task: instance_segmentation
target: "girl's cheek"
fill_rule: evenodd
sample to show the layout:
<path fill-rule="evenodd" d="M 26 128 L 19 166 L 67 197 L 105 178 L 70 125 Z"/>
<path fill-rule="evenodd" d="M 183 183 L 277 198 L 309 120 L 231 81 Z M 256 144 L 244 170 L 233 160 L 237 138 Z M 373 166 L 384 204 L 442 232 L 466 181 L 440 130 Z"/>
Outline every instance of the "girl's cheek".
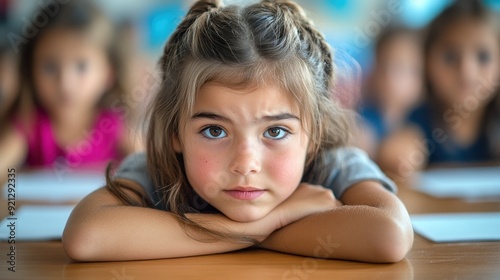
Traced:
<path fill-rule="evenodd" d="M 190 157 L 186 158 L 186 162 L 185 162 L 189 180 L 192 186 L 199 192 L 208 193 L 211 191 L 210 188 L 217 187 L 224 187 L 224 178 L 228 176 L 220 166 L 220 160 L 214 155 L 210 153 L 201 153 L 199 154 L 194 154 Z"/>
<path fill-rule="evenodd" d="M 198 163 L 200 176 L 201 175 L 204 177 L 206 181 L 210 181 L 214 179 L 214 177 L 219 177 L 224 171 L 220 166 L 219 161 L 215 158 L 210 158 L 206 157 L 208 158 L 200 158 L 200 160 Z"/>
<path fill-rule="evenodd" d="M 264 157 L 266 162 L 262 165 L 266 167 L 268 173 L 276 183 L 280 184 L 280 188 L 288 192 L 295 190 L 302 178 L 305 166 L 306 155 L 308 148 L 308 137 L 302 134 L 299 139 L 294 139 L 289 144 L 284 146 L 283 149 L 277 150 L 273 153 Z"/>
<path fill-rule="evenodd" d="M 303 174 L 305 161 L 305 150 L 301 153 L 293 152 L 295 151 L 291 150 L 287 153 L 279 154 L 269 157 L 265 165 L 270 175 L 276 183 L 280 184 L 280 189 L 286 190 L 295 189 L 299 184 Z"/>

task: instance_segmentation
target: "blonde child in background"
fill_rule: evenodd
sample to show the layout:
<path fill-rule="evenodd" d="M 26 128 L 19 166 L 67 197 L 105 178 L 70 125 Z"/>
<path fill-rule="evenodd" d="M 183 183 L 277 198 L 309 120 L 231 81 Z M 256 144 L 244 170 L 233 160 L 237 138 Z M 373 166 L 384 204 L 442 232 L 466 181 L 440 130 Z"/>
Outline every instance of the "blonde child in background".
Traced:
<path fill-rule="evenodd" d="M 63 248 L 72 259 L 82 261 L 111 261 L 182 257 L 227 252 L 254 246 L 286 253 L 325 258 L 334 258 L 382 263 L 400 261 L 412 246 L 413 234 L 409 216 L 404 206 L 394 194 L 395 186 L 360 149 L 341 147 L 348 143 L 350 113 L 331 100 L 331 93 L 334 70 L 330 47 L 299 6 L 291 1 L 263 1 L 246 7 L 224 6 L 218 1 L 196 1 L 166 44 L 160 63 L 162 84 L 150 108 L 147 153 L 129 156 L 114 175 L 107 173 L 107 186 L 94 192 L 81 201 L 70 216 L 63 235 Z M 318 248 L 318 240 L 328 243 L 327 248 Z"/>
<path fill-rule="evenodd" d="M 500 39 L 494 15 L 479 1 L 457 1 L 448 7 L 430 24 L 424 45 L 426 69 L 425 77 L 428 94 L 427 102 L 410 114 L 407 126 L 396 133 L 385 142 L 381 150 L 381 165 L 393 175 L 407 177 L 414 172 L 430 165 L 445 164 L 476 164 L 500 159 L 500 103 L 498 91 L 498 84 L 500 76 Z"/>
<path fill-rule="evenodd" d="M 423 68 L 421 43 L 418 34 L 412 30 L 397 26 L 385 29 L 376 41 L 375 48 L 375 63 L 364 90 L 365 94 L 359 112 L 362 118 L 363 141 L 361 147 L 368 152 L 371 157 L 377 160 L 379 147 L 382 141 L 394 131 L 402 127 L 409 112 L 422 101 L 423 93 Z"/>
<path fill-rule="evenodd" d="M 10 131 L 12 137 L 0 144 L 0 151 L 3 155 L 0 166 L 3 170 L 24 164 L 25 167 L 72 168 L 105 166 L 109 160 L 119 160 L 131 150 L 130 139 L 126 136 L 127 130 L 125 118 L 126 108 L 119 101 L 123 94 L 120 84 L 120 78 L 116 71 L 119 61 L 112 49 L 113 41 L 113 27 L 103 13 L 86 1 L 72 1 L 60 7 L 60 11 L 49 19 L 48 23 L 23 45 L 21 60 L 22 90 L 32 97 L 32 109 L 29 118 L 17 118 L 15 131 Z"/>

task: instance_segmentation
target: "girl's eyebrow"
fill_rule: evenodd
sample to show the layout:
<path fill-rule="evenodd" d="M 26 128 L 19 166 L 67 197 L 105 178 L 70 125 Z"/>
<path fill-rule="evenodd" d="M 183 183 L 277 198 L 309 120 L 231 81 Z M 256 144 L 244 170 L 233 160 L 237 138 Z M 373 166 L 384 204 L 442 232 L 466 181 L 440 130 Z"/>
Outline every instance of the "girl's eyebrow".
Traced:
<path fill-rule="evenodd" d="M 288 119 L 300 121 L 300 118 L 295 115 L 291 113 L 282 113 L 280 114 L 264 116 L 257 120 L 256 122 L 258 123 L 274 121 L 285 120 L 290 120 Z M 209 112 L 199 112 L 194 114 L 191 118 L 191 120 L 200 119 L 205 118 L 229 123 L 233 123 L 232 122 L 229 118 L 213 113 Z"/>
<path fill-rule="evenodd" d="M 191 118 L 191 120 L 207 118 L 206 119 L 218 120 L 219 121 L 231 123 L 231 120 L 225 117 L 214 113 L 206 112 L 198 112 L 200 113 L 195 113 Z"/>

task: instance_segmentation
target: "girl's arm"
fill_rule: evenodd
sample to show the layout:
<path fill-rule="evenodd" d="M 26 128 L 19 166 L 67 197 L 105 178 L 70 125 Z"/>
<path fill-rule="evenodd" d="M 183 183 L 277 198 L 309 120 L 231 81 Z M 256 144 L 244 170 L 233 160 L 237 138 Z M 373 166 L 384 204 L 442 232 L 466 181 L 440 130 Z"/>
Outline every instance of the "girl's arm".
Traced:
<path fill-rule="evenodd" d="M 343 259 L 378 263 L 395 262 L 402 260 L 413 245 L 413 232 L 409 216 L 404 206 L 396 196 L 383 188 L 380 183 L 373 181 L 363 181 L 346 190 L 341 199 L 343 206 L 308 216 L 292 224 L 286 226 L 276 231 L 260 244 L 261 247 L 277 251 L 313 257 Z"/>
<path fill-rule="evenodd" d="M 426 165 L 429 152 L 427 148 L 427 144 L 424 140 L 425 138 L 422 132 L 416 127 L 410 126 L 394 133 L 382 142 L 378 155 L 378 162 L 381 168 L 391 177 L 395 179 L 410 177 L 415 172 L 423 169 Z"/>
<path fill-rule="evenodd" d="M 85 198 L 76 206 L 69 219 L 63 234 L 63 247 L 70 258 L 79 261 L 115 261 L 149 259 L 179 257 L 218 253 L 241 249 L 254 245 L 229 242 L 200 242 L 189 237 L 171 213 L 150 208 L 126 206 L 105 188 L 101 188 Z M 201 222 L 213 222 L 208 224 L 219 230 L 223 227 L 238 232 L 245 232 L 250 236 L 257 236 L 263 234 L 269 234 L 273 227 L 269 224 L 247 226 L 233 222 L 219 215 L 193 215 L 189 218 L 196 218 Z M 212 239 L 208 235 L 198 232 L 192 233 L 201 239 Z M 128 192 L 129 197 L 134 195 Z"/>
<path fill-rule="evenodd" d="M 176 219 L 169 212 L 149 208 L 126 206 L 105 188 L 101 188 L 85 198 L 78 204 L 68 220 L 63 236 L 63 247 L 70 258 L 80 261 L 114 261 L 165 258 L 191 256 L 227 252 L 248 247 L 255 244 L 226 241 L 202 242 L 191 238 L 181 227 Z M 290 199 L 278 207 L 265 217 L 259 220 L 247 223 L 235 222 L 222 215 L 208 214 L 191 214 L 187 216 L 212 229 L 240 234 L 247 237 L 252 237 L 259 241 L 263 240 L 276 229 L 318 211 L 332 208 L 332 200 L 327 191 L 316 188 L 302 189 L 301 199 Z M 200 240 L 212 239 L 205 232 L 192 232 Z M 125 181 L 128 185 L 136 188 L 141 191 L 141 187 L 130 181 Z M 292 213 L 284 211 L 293 208 L 305 209 Z M 124 190 L 132 197 L 139 198 L 130 191 Z"/>

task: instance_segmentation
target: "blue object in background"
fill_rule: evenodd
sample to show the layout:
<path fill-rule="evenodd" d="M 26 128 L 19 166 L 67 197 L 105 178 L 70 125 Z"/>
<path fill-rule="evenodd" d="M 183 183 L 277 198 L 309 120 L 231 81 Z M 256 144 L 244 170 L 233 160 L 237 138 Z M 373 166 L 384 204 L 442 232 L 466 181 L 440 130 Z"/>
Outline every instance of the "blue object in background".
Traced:
<path fill-rule="evenodd" d="M 488 7 L 494 11 L 500 11 L 500 0 L 483 0 L 483 1 Z"/>
<path fill-rule="evenodd" d="M 357 1 L 351 0 L 323 0 L 318 2 L 320 3 L 315 4 L 322 7 L 338 19 L 346 18 L 346 19 L 356 15 L 359 6 L 358 5 L 360 1 L 356 0 Z"/>
<path fill-rule="evenodd" d="M 403 23 L 410 27 L 417 28 L 421 28 L 426 26 L 431 21 L 446 7 L 453 2 L 450 0 L 402 0 L 403 10 L 402 19 Z M 483 0 L 484 4 L 493 11 L 500 11 L 500 0 Z"/>
<path fill-rule="evenodd" d="M 410 27 L 415 28 L 421 28 L 425 26 L 437 16 L 444 8 L 448 6 L 452 2 L 449 0 L 402 0 L 402 4 L 403 10 L 401 19 L 404 24 Z"/>
<path fill-rule="evenodd" d="M 168 38 L 175 29 L 179 23 L 180 23 L 186 12 L 183 8 L 179 1 L 176 3 L 169 3 L 163 6 L 157 7 L 151 10 L 151 12 L 145 15 L 145 30 L 148 32 L 145 32 L 147 44 L 146 48 L 150 49 L 158 49 L 162 47 Z"/>

